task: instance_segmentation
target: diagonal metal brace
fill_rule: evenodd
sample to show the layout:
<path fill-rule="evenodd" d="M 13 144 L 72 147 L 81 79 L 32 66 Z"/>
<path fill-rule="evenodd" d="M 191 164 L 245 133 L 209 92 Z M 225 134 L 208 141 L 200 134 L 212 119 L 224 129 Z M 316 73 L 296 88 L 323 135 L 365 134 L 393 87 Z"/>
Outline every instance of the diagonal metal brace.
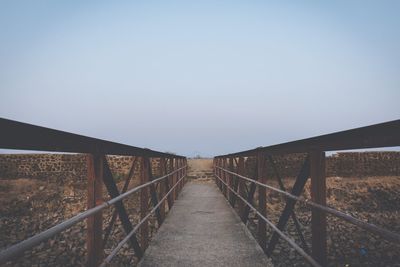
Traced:
<path fill-rule="evenodd" d="M 130 182 L 134 176 L 136 163 L 138 161 L 138 157 L 135 157 L 132 163 L 130 170 L 126 179 L 123 187 L 121 191 L 121 194 L 125 193 L 127 190 Z M 109 237 L 113 229 L 117 216 L 118 215 L 117 210 L 114 210 L 111 221 L 105 230 L 104 240 L 103 241 L 104 245 L 106 244 Z"/>
<path fill-rule="evenodd" d="M 305 185 L 310 175 L 310 159 L 308 154 L 303 164 L 291 191 L 291 195 L 299 196 L 302 192 Z M 285 207 L 282 213 L 278 222 L 277 227 L 279 230 L 283 231 L 292 213 L 296 203 L 296 201 L 290 198 L 287 198 Z M 267 253 L 270 257 L 279 239 L 279 235 L 275 232 L 274 232 L 270 240 L 266 253 Z"/>
<path fill-rule="evenodd" d="M 235 192 L 240 193 L 238 192 L 239 188 L 239 182 L 240 182 L 238 177 L 234 176 L 233 177 L 233 187 Z M 235 207 L 236 202 L 237 198 L 238 197 L 234 194 L 231 195 L 233 196 L 231 202 L 232 207 Z"/>
<path fill-rule="evenodd" d="M 251 183 L 250 188 L 248 192 L 247 200 L 252 206 L 253 204 L 254 195 L 256 190 L 256 185 L 255 183 Z M 250 207 L 247 205 L 245 205 L 243 211 L 241 215 L 241 218 L 244 224 L 246 224 L 248 219 L 248 216 L 250 211 Z M 257 166 L 256 164 L 255 173 L 253 176 L 255 181 L 259 180 L 258 179 L 257 170 Z"/>
<path fill-rule="evenodd" d="M 291 214 L 291 217 L 295 225 L 296 229 L 296 230 L 303 245 L 304 249 L 307 254 L 310 254 L 310 250 L 305 239 L 303 233 L 302 235 L 301 227 L 300 223 L 294 211 L 294 209 Z M 275 174 L 279 185 L 281 190 L 286 191 L 286 189 L 282 181 L 282 179 L 279 173 L 276 165 L 274 160 L 273 160 L 272 156 L 269 155 L 268 158 Z"/>
<path fill-rule="evenodd" d="M 109 167 L 106 157 L 103 155 L 104 159 L 103 170 L 103 181 L 111 198 L 114 198 L 120 195 L 120 194 L 113 178 L 112 173 Z M 119 201 L 114 204 L 117 211 L 123 227 L 126 233 L 128 234 L 134 229 L 130 221 L 125 208 L 122 202 L 123 201 Z M 137 240 L 135 234 L 133 234 L 130 239 L 130 242 L 134 250 L 137 257 L 140 258 L 144 255 Z"/>

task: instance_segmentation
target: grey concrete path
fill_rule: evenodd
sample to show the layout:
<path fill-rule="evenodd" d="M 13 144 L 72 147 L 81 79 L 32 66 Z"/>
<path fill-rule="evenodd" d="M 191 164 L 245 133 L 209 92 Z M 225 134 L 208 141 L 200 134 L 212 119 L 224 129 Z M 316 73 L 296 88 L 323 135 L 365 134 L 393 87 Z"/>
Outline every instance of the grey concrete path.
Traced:
<path fill-rule="evenodd" d="M 203 183 L 189 182 L 183 189 L 179 197 L 145 253 L 143 260 L 138 265 L 143 267 L 156 266 L 268 266 L 272 265 L 255 240 L 222 195 L 213 182 Z"/>

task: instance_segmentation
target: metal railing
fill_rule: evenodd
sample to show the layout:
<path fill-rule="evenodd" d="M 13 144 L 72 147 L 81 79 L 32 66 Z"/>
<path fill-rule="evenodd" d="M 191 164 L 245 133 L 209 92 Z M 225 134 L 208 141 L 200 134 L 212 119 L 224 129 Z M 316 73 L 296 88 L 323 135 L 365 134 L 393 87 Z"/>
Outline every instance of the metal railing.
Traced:
<path fill-rule="evenodd" d="M 253 210 L 258 215 L 257 237 L 259 244 L 267 254 L 271 256 L 280 236 L 313 266 L 327 266 L 327 226 L 326 215 L 329 214 L 353 224 L 396 244 L 400 244 L 400 235 L 327 206 L 326 197 L 325 152 L 329 151 L 400 146 L 400 120 L 383 123 L 345 131 L 267 147 L 260 147 L 255 149 L 214 157 L 214 173 L 217 185 L 234 208 L 238 199 L 239 211 L 243 223 L 248 221 L 249 210 Z M 292 153 L 305 153 L 307 156 L 295 181 L 290 193 L 286 191 L 275 164 L 273 156 Z M 311 217 L 312 249 L 311 254 L 300 228 L 296 223 L 297 219 L 294 210 L 295 205 L 297 201 L 301 202 L 310 207 L 312 212 Z M 282 194 L 286 199 L 286 204 L 276 226 L 266 218 L 266 189 Z M 282 233 L 290 217 L 292 217 L 303 247 L 298 246 L 293 239 Z M 266 184 L 266 164 L 271 164 L 280 185 L 280 189 Z M 255 177 L 251 178 L 245 176 L 245 159 L 253 158 L 256 164 Z M 311 177 L 311 200 L 300 196 L 309 177 Z M 267 246 L 266 226 L 267 224 L 272 228 L 273 234 Z M 255 202 L 254 197 L 258 187 L 258 208 L 254 207 Z M 250 183 L 250 189 L 246 189 L 245 182 Z"/>
<path fill-rule="evenodd" d="M 88 253 L 87 266 L 104 266 L 111 261 L 123 245 L 129 241 L 137 257 L 141 258 L 148 244 L 149 235 L 148 220 L 152 214 L 156 214 L 158 225 L 161 225 L 165 217 L 165 203 L 171 208 L 178 194 L 185 184 L 187 168 L 187 161 L 185 157 L 121 144 L 70 133 L 28 124 L 0 118 L 0 148 L 29 150 L 83 153 L 87 153 L 88 181 L 88 209 L 65 221 L 27 239 L 0 251 L 0 264 L 6 263 L 26 251 L 51 238 L 81 221 L 87 219 L 87 249 Z M 119 192 L 106 158 L 108 154 L 131 156 L 135 157 L 121 193 Z M 103 256 L 103 250 L 105 242 L 110 234 L 117 216 L 117 214 L 127 235 L 104 260 Z M 133 226 L 129 218 L 124 205 L 122 201 L 136 192 L 140 192 L 140 222 Z M 113 204 L 115 208 L 110 224 L 106 231 L 105 240 L 102 240 L 102 211 Z M 128 190 L 129 183 L 135 174 L 135 164 L 138 160 L 140 164 L 140 185 Z M 158 159 L 161 176 L 153 179 L 151 161 L 152 157 Z M 104 183 L 111 199 L 103 202 L 102 189 Z M 141 234 L 140 245 L 135 234 L 140 228 Z M 150 200 L 154 207 L 148 212 L 148 206 Z"/>

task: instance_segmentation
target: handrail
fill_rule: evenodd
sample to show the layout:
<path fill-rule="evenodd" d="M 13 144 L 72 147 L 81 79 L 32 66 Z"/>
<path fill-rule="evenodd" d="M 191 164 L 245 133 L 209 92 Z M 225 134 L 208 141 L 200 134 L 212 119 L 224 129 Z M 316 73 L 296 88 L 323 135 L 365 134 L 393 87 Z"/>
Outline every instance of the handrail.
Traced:
<path fill-rule="evenodd" d="M 113 257 L 115 256 L 125 243 L 127 243 L 129 239 L 134 234 L 135 234 L 140 227 L 150 216 L 150 215 L 154 213 L 157 209 L 167 198 L 173 191 L 175 188 L 179 183 L 179 182 L 185 178 L 185 176 L 182 176 L 176 183 L 154 207 L 143 219 L 139 221 L 137 225 L 133 228 L 131 232 L 127 235 L 125 237 L 122 241 L 120 241 L 113 251 L 109 254 L 100 266 L 101 267 L 103 267 L 110 263 Z"/>
<path fill-rule="evenodd" d="M 309 255 L 291 239 L 280 230 L 270 221 L 264 216 L 253 206 L 239 194 L 234 190 L 225 182 L 219 176 L 215 174 L 216 177 L 231 191 L 238 197 L 251 209 L 264 221 L 269 225 L 270 225 L 272 229 L 276 232 L 284 239 L 300 254 L 313 266 L 318 267 L 322 266 L 319 264 Z"/>
<path fill-rule="evenodd" d="M 263 152 L 270 155 L 278 154 L 303 153 L 313 151 L 331 151 L 340 150 L 359 149 L 381 147 L 387 147 L 400 146 L 400 120 L 396 120 L 387 122 L 359 128 L 328 134 L 310 138 L 264 147 L 260 147 L 244 151 L 218 156 L 214 158 L 246 156 L 254 156 L 258 152 Z"/>
<path fill-rule="evenodd" d="M 273 228 L 284 229 L 289 219 L 290 214 L 294 212 L 295 200 L 304 203 L 312 208 L 312 222 L 311 226 L 312 236 L 312 258 L 323 266 L 327 264 L 327 236 L 326 213 L 330 214 L 360 227 L 389 241 L 400 244 L 400 235 L 372 224 L 353 217 L 343 212 L 334 209 L 326 205 L 326 177 L 325 152 L 329 151 L 400 146 L 400 119 L 387 122 L 359 128 L 314 137 L 270 146 L 257 148 L 215 157 L 214 164 L 216 181 L 222 192 L 233 206 L 235 198 L 226 190 L 233 184 L 238 192 L 233 192 L 245 203 L 251 204 L 257 186 L 259 186 L 258 202 L 259 201 L 259 210 L 252 208 L 261 218 L 266 216 L 266 204 L 265 189 L 270 189 L 283 195 L 288 199 L 276 226 L 266 221 L 259 221 L 258 230 L 259 243 L 270 256 L 280 236 L 284 237 L 277 230 L 271 238 L 267 250 L 265 222 Z M 303 164 L 292 189 L 291 193 L 266 185 L 266 170 L 265 165 L 267 156 L 272 160 L 271 155 L 283 155 L 292 153 L 301 153 L 308 154 L 308 159 Z M 256 162 L 256 170 L 254 179 L 243 176 L 245 168 L 244 159 L 251 156 Z M 303 189 L 309 176 L 311 179 L 311 189 L 312 201 L 299 196 Z M 247 193 L 247 200 L 240 196 L 243 192 L 243 180 L 251 182 L 251 186 Z M 241 206 L 242 219 L 245 223 L 248 218 L 248 207 Z M 240 159 L 236 161 L 237 173 L 233 172 L 235 157 Z M 226 167 L 229 159 L 229 171 Z M 294 245 L 286 239 L 292 246 Z M 301 251 L 298 252 L 304 256 Z"/>
<path fill-rule="evenodd" d="M 0 119 L 0 148 L 7 149 L 33 150 L 40 151 L 68 152 L 77 153 L 105 154 L 114 155 L 140 156 L 155 157 L 171 157 L 184 159 L 185 157 L 143 148 L 136 147 L 114 142 L 99 139 L 53 129 L 1 118 Z"/>
<path fill-rule="evenodd" d="M 327 206 L 321 205 L 310 200 L 305 198 L 296 196 L 287 192 L 268 185 L 262 183 L 250 178 L 243 176 L 220 167 L 216 166 L 216 168 L 223 170 L 225 172 L 247 181 L 251 182 L 263 187 L 279 193 L 283 195 L 288 198 L 294 199 L 295 200 L 304 203 L 309 206 L 320 210 L 326 212 L 339 218 L 341 218 L 347 221 L 364 229 L 379 235 L 389 241 L 400 244 L 400 234 L 395 233 L 370 223 L 365 222 L 342 212 L 334 209 Z"/>
<path fill-rule="evenodd" d="M 95 207 L 78 214 L 71 218 L 46 230 L 10 247 L 4 250 L 0 251 L 0 264 L 4 263 L 10 260 L 16 256 L 29 249 L 35 246 L 61 232 L 71 227 L 77 223 L 95 214 L 117 202 L 122 200 L 132 194 L 146 187 L 156 183 L 186 168 L 188 166 L 184 166 L 175 170 L 168 174 L 161 177 L 155 179 L 151 181 L 140 185 L 110 200 L 106 201 L 99 205 Z M 173 186 L 175 186 L 179 183 L 177 183 Z"/>

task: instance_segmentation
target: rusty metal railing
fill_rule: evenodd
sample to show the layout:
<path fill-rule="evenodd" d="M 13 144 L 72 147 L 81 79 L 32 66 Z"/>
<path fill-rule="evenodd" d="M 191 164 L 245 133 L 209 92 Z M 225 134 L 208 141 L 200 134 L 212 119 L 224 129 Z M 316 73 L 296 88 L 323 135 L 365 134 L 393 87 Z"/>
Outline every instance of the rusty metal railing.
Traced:
<path fill-rule="evenodd" d="M 383 228 L 359 219 L 327 206 L 326 199 L 325 151 L 329 151 L 400 146 L 400 120 L 399 120 L 345 131 L 266 147 L 260 147 L 255 149 L 214 157 L 214 173 L 217 185 L 233 207 L 238 202 L 240 216 L 243 222 L 247 222 L 250 209 L 254 211 L 258 217 L 257 235 L 259 243 L 267 255 L 271 255 L 280 237 L 286 241 L 313 266 L 327 266 L 327 226 L 326 215 L 329 214 L 353 224 L 396 244 L 400 244 L 400 235 Z M 299 226 L 295 228 L 302 242 L 302 247 L 296 244 L 294 240 L 282 232 L 291 216 L 295 224 L 297 219 L 294 210 L 297 200 L 312 208 L 311 220 L 312 248 L 311 254 Z M 273 156 L 291 153 L 305 153 L 307 156 L 296 179 L 290 193 L 286 191 L 276 167 Z M 276 226 L 266 217 L 266 189 L 282 194 L 286 199 L 286 205 Z M 266 164 L 271 164 L 280 185 L 279 189 L 266 184 Z M 245 158 L 253 158 L 257 164 L 254 178 L 245 177 Z M 309 177 L 311 177 L 311 200 L 300 196 Z M 272 229 L 273 233 L 267 245 L 266 227 L 267 223 Z M 254 207 L 254 197 L 258 187 L 258 208 Z M 245 182 L 250 182 L 250 188 L 246 190 Z"/>
<path fill-rule="evenodd" d="M 156 214 L 158 225 L 161 225 L 165 217 L 166 202 L 169 210 L 186 182 L 187 162 L 186 157 L 126 145 L 102 140 L 42 127 L 5 119 L 0 119 L 0 148 L 29 150 L 83 153 L 87 153 L 88 181 L 88 209 L 77 215 L 40 233 L 0 251 L 0 264 L 8 262 L 24 252 L 34 247 L 83 220 L 87 220 L 87 249 L 88 253 L 87 266 L 107 265 L 118 252 L 123 245 L 129 242 L 137 257 L 141 258 L 148 244 L 149 237 L 148 219 L 152 214 Z M 121 193 L 118 189 L 106 158 L 107 154 L 131 156 L 135 157 Z M 104 260 L 104 245 L 113 228 L 117 215 L 127 235 Z M 129 218 L 125 207 L 122 201 L 136 192 L 140 192 L 140 220 L 138 224 L 133 226 Z M 116 208 L 112 217 L 113 218 L 106 230 L 105 239 L 102 239 L 103 230 L 102 225 L 102 211 L 112 205 Z M 140 162 L 140 185 L 128 190 L 129 183 L 135 174 L 135 162 Z M 154 178 L 152 173 L 151 158 L 159 158 L 160 177 Z M 103 202 L 102 190 L 103 183 L 112 199 Z M 140 244 L 135 235 L 139 229 L 141 236 Z M 149 201 L 153 204 L 153 208 L 148 213 Z"/>

